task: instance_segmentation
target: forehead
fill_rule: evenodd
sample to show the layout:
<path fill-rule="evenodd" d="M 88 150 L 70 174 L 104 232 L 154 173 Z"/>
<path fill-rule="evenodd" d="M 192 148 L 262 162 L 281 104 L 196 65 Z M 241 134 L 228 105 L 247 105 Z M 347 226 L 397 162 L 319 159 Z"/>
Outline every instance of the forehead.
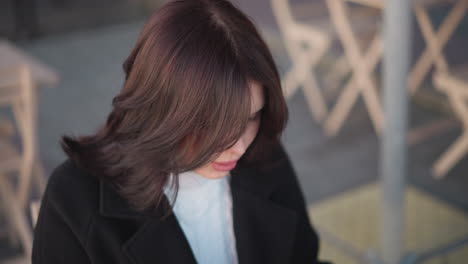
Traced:
<path fill-rule="evenodd" d="M 263 106 L 264 102 L 264 93 L 263 88 L 261 84 L 255 81 L 249 81 L 250 92 L 251 96 L 251 108 L 253 113 L 257 111 Z"/>

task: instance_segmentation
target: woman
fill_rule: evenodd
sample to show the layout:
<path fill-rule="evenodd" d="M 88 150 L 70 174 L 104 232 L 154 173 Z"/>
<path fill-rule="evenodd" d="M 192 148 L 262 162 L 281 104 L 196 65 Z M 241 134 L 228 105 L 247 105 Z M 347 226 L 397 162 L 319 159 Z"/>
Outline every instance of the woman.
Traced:
<path fill-rule="evenodd" d="M 318 239 L 309 222 L 303 197 L 291 164 L 279 140 L 287 120 L 287 107 L 281 90 L 279 77 L 269 50 L 250 20 L 227 0 L 180 0 L 169 2 L 153 14 L 145 25 L 130 55 L 124 63 L 125 79 L 122 91 L 113 99 L 113 108 L 105 125 L 93 135 L 77 137 L 63 136 L 61 144 L 68 157 L 51 175 L 42 203 L 35 231 L 32 264 L 77 263 L 130 263 L 139 264 L 162 263 L 317 263 Z"/>

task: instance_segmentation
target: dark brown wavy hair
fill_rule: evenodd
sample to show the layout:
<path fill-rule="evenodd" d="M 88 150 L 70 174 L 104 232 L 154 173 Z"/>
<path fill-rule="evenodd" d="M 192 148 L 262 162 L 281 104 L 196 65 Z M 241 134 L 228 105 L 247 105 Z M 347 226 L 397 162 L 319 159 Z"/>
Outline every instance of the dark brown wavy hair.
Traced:
<path fill-rule="evenodd" d="M 278 142 L 287 122 L 288 112 L 281 88 L 279 75 L 270 51 L 250 19 L 231 3 L 225 0 L 176 0 L 167 3 L 153 13 L 144 26 L 129 57 L 123 63 L 125 78 L 122 90 L 112 100 L 113 108 L 104 125 L 93 135 L 79 136 L 63 136 L 60 143 L 65 153 L 81 167 L 110 183 L 136 210 L 141 211 L 158 207 L 164 195 L 163 188 L 168 181 L 170 172 L 175 174 L 200 167 L 212 161 L 214 157 L 233 145 L 243 134 L 247 126 L 250 113 L 250 93 L 248 82 L 252 80 L 258 82 L 264 89 L 265 105 L 261 113 L 261 122 L 258 135 L 237 164 L 260 168 L 269 153 L 269 147 Z"/>

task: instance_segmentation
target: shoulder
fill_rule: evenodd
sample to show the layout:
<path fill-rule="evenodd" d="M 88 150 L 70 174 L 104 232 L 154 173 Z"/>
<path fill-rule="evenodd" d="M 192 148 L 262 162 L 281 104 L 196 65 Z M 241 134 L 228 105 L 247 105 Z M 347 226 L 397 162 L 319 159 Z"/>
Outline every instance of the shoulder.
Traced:
<path fill-rule="evenodd" d="M 72 160 L 67 158 L 53 170 L 49 178 L 46 189 L 44 193 L 43 202 L 48 203 L 71 228 L 80 231 L 81 228 L 83 233 L 94 215 L 96 215 L 99 209 L 99 182 L 97 178 L 77 166 Z"/>
<path fill-rule="evenodd" d="M 54 202 L 56 206 L 60 206 L 88 205 L 91 207 L 99 208 L 97 204 L 99 191 L 99 182 L 97 178 L 79 167 L 70 159 L 66 159 L 53 170 L 49 178 L 45 194 L 50 201 Z"/>

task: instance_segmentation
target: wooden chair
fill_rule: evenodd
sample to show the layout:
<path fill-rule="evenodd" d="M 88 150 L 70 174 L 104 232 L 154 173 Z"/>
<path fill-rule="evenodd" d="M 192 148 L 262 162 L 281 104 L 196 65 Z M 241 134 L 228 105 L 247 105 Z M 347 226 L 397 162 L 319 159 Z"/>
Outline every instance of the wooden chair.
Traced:
<path fill-rule="evenodd" d="M 420 0 L 418 1 L 414 1 L 414 10 L 417 22 L 427 45 L 426 49 L 423 52 L 410 72 L 408 79 L 408 84 L 411 94 L 416 93 L 423 80 L 428 74 L 433 65 L 437 68 L 447 68 L 446 62 L 440 56 L 446 44 L 451 37 L 462 20 L 468 7 L 468 0 L 457 0 L 441 24 L 438 29 L 434 29 L 428 14 L 427 8 L 437 4 L 442 4 L 448 2 L 447 0 Z"/>
<path fill-rule="evenodd" d="M 352 69 L 352 77 L 347 83 L 332 109 L 325 123 L 325 132 L 330 136 L 336 135 L 356 101 L 360 93 L 363 97 L 364 101 L 375 129 L 378 134 L 381 130 L 383 125 L 383 115 L 375 81 L 373 78 L 373 73 L 382 56 L 383 46 L 381 35 L 378 31 L 366 50 L 362 50 L 358 37 L 352 26 L 352 22 L 347 5 L 348 0 L 326 0 L 331 19 L 336 29 L 338 37 L 343 47 L 347 61 Z M 367 5 L 370 3 L 361 3 Z"/>
<path fill-rule="evenodd" d="M 373 73 L 382 56 L 383 48 L 383 43 L 381 38 L 381 34 L 377 33 L 372 43 L 366 50 L 362 50 L 358 42 L 359 39 L 353 31 L 347 5 L 349 3 L 361 5 L 380 10 L 384 8 L 385 0 L 326 0 L 330 13 L 332 21 L 335 26 L 340 40 L 343 45 L 348 62 L 351 66 L 353 75 L 351 79 L 347 84 L 342 93 L 338 98 L 336 103 L 330 111 L 329 116 L 325 122 L 325 132 L 329 135 L 334 135 L 339 131 L 360 94 L 362 95 L 372 122 L 377 133 L 379 134 L 384 124 L 382 108 L 375 81 L 373 79 Z M 430 50 L 431 47 L 441 50 L 452 34 L 456 26 L 460 23 L 462 15 L 465 12 L 467 0 L 459 0 L 444 21 L 437 33 L 432 30 L 432 26 L 427 20 L 427 9 L 435 5 L 447 2 L 449 0 L 412 0 L 418 24 L 423 32 L 428 47 L 423 53 L 410 73 L 408 80 L 409 89 L 411 93 L 415 93 L 421 82 L 427 74 L 431 66 L 439 63 L 438 58 L 431 55 Z"/>
<path fill-rule="evenodd" d="M 466 78 L 468 71 L 468 66 L 454 68 L 450 67 L 443 53 L 443 49 L 450 37 L 456 29 L 465 15 L 468 8 L 468 0 L 457 0 L 452 8 L 437 31 L 435 31 L 426 10 L 416 1 L 415 8 L 416 17 L 422 31 L 427 47 L 414 68 L 409 80 L 410 91 L 415 92 L 420 82 L 427 73 L 433 64 L 435 67 L 435 73 L 433 79 L 434 85 L 438 90 L 447 95 L 449 101 L 457 117 L 461 120 L 463 131 L 461 136 L 437 159 L 432 168 L 433 177 L 437 179 L 443 178 L 468 151 L 468 78 Z"/>
<path fill-rule="evenodd" d="M 313 116 L 316 121 L 321 122 L 325 117 L 327 113 L 327 107 L 322 93 L 319 87 L 316 75 L 315 70 L 320 60 L 329 49 L 331 44 L 331 39 L 329 35 L 326 31 L 322 31 L 310 24 L 302 23 L 295 20 L 292 13 L 288 0 L 272 0 L 271 2 L 274 15 L 277 21 L 286 49 L 289 54 L 292 61 L 292 68 L 288 71 L 283 79 L 282 84 L 285 96 L 288 98 L 294 94 L 301 84 L 309 107 Z"/>
<path fill-rule="evenodd" d="M 464 67 L 460 67 L 450 72 L 438 71 L 434 77 L 434 84 L 440 91 L 446 94 L 455 113 L 462 123 L 462 134 L 437 160 L 434 164 L 432 169 L 433 175 L 436 179 L 442 179 L 448 172 L 464 155 L 468 154 L 468 73 L 468 66 Z"/>
<path fill-rule="evenodd" d="M 32 231 L 27 217 L 25 213 L 25 205 L 28 198 L 30 187 L 30 183 L 34 174 L 41 196 L 44 185 L 42 170 L 37 171 L 40 173 L 33 174 L 35 168 L 40 168 L 37 157 L 36 150 L 36 108 L 35 89 L 30 69 L 26 64 L 20 64 L 0 71 L 0 107 L 11 107 L 21 143 L 21 148 L 16 147 L 13 141 L 14 131 L 14 123 L 6 118 L 2 118 L 0 127 L 2 131 L 0 134 L 0 155 L 0 198 L 5 208 L 7 219 L 12 229 L 16 231 L 17 236 L 23 247 L 27 256 L 31 254 L 32 244 Z M 18 184 L 16 189 L 9 178 L 10 174 L 18 177 Z"/>
<path fill-rule="evenodd" d="M 25 253 L 20 259 L 26 259 L 29 263 L 32 246 L 32 232 L 29 220 L 25 213 L 29 207 L 27 202 L 31 187 L 31 180 L 34 180 L 35 185 L 38 189 L 38 195 L 42 196 L 46 180 L 45 175 L 37 154 L 36 126 L 37 104 L 36 87 L 53 87 L 58 83 L 59 77 L 55 71 L 17 47 L 6 39 L 0 39 L 0 108 L 9 107 L 13 114 L 13 119 L 4 118 L 0 117 L 0 201 L 10 228 L 6 229 L 10 239 L 13 244 L 21 243 Z M 14 144 L 15 132 L 17 132 L 21 147 L 19 148 Z M 14 176 L 18 177 L 17 185 L 13 185 L 8 176 Z"/>
<path fill-rule="evenodd" d="M 8 68 L 0 71 L 0 107 L 8 107 L 13 111 L 14 119 L 21 143 L 21 152 L 13 143 L 11 135 L 0 136 L 0 145 L 5 151 L 0 152 L 0 173 L 6 173 L 19 172 L 19 182 L 16 196 L 20 205 L 25 209 L 32 179 L 36 180 L 36 185 L 37 186 L 40 196 L 45 187 L 44 171 L 37 154 L 36 124 L 37 108 L 36 88 L 32 79 L 31 73 L 28 66 L 24 65 Z M 11 128 L 13 124 L 5 118 L 2 119 L 3 126 Z"/>

